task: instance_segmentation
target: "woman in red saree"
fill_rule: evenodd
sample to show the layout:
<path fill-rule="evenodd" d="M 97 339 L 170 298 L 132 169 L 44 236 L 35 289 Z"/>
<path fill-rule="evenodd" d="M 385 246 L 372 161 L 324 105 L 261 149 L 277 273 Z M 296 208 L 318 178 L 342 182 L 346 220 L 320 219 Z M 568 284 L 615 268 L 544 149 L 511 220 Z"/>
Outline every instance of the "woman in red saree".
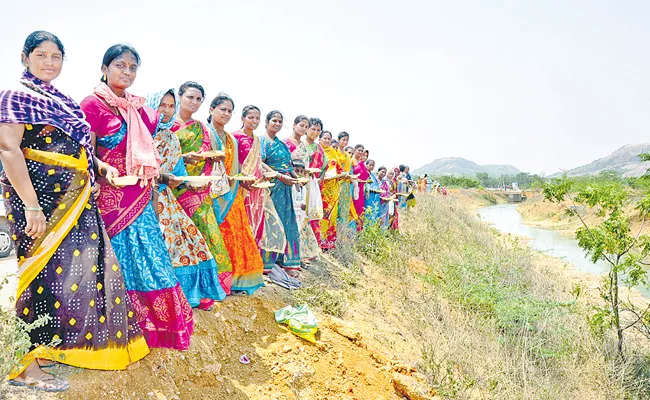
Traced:
<path fill-rule="evenodd" d="M 258 248 L 253 237 L 240 188 L 240 186 L 250 188 L 250 183 L 240 183 L 233 179 L 229 179 L 230 187 L 228 192 L 215 199 L 214 208 L 221 232 L 232 263 L 233 276 L 232 281 L 232 290 L 246 292 L 249 296 L 264 285 L 263 278 L 263 262 Z M 226 153 L 224 164 L 226 172 L 230 178 L 240 173 L 240 165 L 238 153 L 238 142 L 232 135 L 225 131 L 225 126 L 231 118 L 234 107 L 234 102 L 228 95 L 220 94 L 210 103 L 210 114 L 208 121 L 218 147 Z"/>
<path fill-rule="evenodd" d="M 117 169 L 120 175 L 138 176 L 138 183 L 131 186 L 117 186 L 112 183 L 113 175 L 98 180 L 101 187 L 98 204 L 112 244 L 124 274 L 126 285 L 139 323 L 150 347 L 166 347 L 184 350 L 188 348 L 193 328 L 192 310 L 175 275 L 172 263 L 160 230 L 152 202 L 152 186 L 159 173 L 159 157 L 152 138 L 158 122 L 156 112 L 145 105 L 145 99 L 131 94 L 126 91 L 133 83 L 141 60 L 135 49 L 127 45 L 118 44 L 108 49 L 104 57 L 102 67 L 103 78 L 92 94 L 84 99 L 81 105 L 96 142 L 97 159 Z"/>

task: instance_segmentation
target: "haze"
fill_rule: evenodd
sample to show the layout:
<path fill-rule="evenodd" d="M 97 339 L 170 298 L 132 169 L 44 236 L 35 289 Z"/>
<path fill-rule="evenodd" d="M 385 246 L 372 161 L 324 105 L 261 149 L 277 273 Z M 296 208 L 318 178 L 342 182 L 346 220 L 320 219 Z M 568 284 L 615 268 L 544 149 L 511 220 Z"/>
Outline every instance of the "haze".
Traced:
<path fill-rule="evenodd" d="M 463 157 L 481 164 L 511 164 L 524 171 L 547 174 L 587 163 L 625 144 L 647 142 L 650 95 L 648 53 L 643 44 L 650 35 L 650 3 L 639 1 L 357 1 L 277 1 L 96 2 L 62 1 L 2 2 L 0 87 L 5 88 L 21 76 L 19 56 L 25 37 L 34 30 L 48 30 L 58 35 L 66 47 L 67 60 L 56 86 L 79 101 L 99 82 L 102 55 L 111 44 L 129 42 L 140 52 L 143 62 L 131 92 L 139 95 L 178 86 L 186 80 L 196 80 L 206 88 L 208 101 L 222 90 L 233 96 L 237 111 L 227 129 L 239 129 L 239 112 L 245 104 L 257 104 L 264 113 L 277 108 L 284 113 L 286 121 L 281 137 L 290 135 L 292 119 L 299 114 L 321 117 L 327 130 L 350 132 L 352 144 L 363 143 L 380 165 L 408 164 L 414 169 L 440 157 Z M 206 103 L 196 117 L 204 120 L 208 113 Z"/>

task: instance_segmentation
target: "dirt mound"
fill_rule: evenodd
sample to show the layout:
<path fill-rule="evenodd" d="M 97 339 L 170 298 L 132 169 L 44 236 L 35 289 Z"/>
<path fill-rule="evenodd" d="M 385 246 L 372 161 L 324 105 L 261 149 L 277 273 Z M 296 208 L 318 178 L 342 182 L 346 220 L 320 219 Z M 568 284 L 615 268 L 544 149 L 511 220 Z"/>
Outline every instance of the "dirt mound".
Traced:
<path fill-rule="evenodd" d="M 65 399 L 211 399 L 396 399 L 400 398 L 392 385 L 392 368 L 385 358 L 358 344 L 360 337 L 351 338 L 352 333 L 341 330 L 344 323 L 320 316 L 320 339 L 316 346 L 295 336 L 274 321 L 274 311 L 288 304 L 290 293 L 270 284 L 251 297 L 235 296 L 215 305 L 212 311 L 195 311 L 195 331 L 189 351 L 181 352 L 155 348 L 150 355 L 125 371 L 113 372 L 81 370 L 63 366 L 56 367 L 55 373 L 68 376 L 72 388 L 61 396 Z M 242 364 L 239 357 L 246 354 L 251 364 Z"/>

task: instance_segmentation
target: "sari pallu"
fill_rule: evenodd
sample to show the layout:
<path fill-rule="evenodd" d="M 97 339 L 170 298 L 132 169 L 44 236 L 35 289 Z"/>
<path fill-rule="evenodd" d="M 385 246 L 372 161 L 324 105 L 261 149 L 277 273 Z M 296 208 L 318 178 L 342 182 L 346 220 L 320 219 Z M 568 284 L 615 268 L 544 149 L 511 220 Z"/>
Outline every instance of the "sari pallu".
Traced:
<path fill-rule="evenodd" d="M 365 187 L 366 183 L 365 182 L 371 176 L 367 169 L 364 162 L 357 162 L 356 159 L 353 163 L 353 174 L 358 175 L 358 198 L 353 200 L 353 204 L 355 212 L 358 217 L 357 226 L 357 231 L 361 231 L 363 227 L 365 215 Z"/>
<path fill-rule="evenodd" d="M 27 125 L 22 144 L 30 177 L 48 223 L 44 237 L 32 240 L 24 231 L 26 223 L 23 203 L 3 172 L 1 179 L 9 228 L 16 245 L 16 255 L 18 259 L 18 284 L 16 307 L 18 317 L 30 324 L 44 314 L 52 318 L 45 326 L 29 331 L 30 342 L 34 343 L 8 378 L 13 379 L 22 373 L 27 366 L 38 357 L 82 368 L 110 370 L 122 369 L 148 354 L 149 350 L 138 324 L 125 287 L 121 269 L 105 231 L 96 205 L 91 195 L 91 185 L 86 154 L 79 144 L 53 126 L 43 125 Z M 44 347 L 49 343 L 58 341 L 53 347 Z"/>
<path fill-rule="evenodd" d="M 282 223 L 287 243 L 283 252 L 274 252 L 262 250 L 262 256 L 265 270 L 270 270 L 277 264 L 286 269 L 292 269 L 297 270 L 300 266 L 300 240 L 298 226 L 296 220 L 296 216 L 293 205 L 291 185 L 287 185 L 277 179 L 274 179 L 275 186 L 270 189 L 270 196 Z M 263 162 L 275 171 L 283 174 L 287 174 L 293 171 L 291 160 L 291 154 L 285 143 L 276 138 L 272 141 L 266 137 L 260 138 L 261 144 L 261 157 Z"/>
<path fill-rule="evenodd" d="M 224 241 L 232 262 L 233 275 L 232 282 L 232 290 L 243 291 L 251 295 L 258 289 L 264 286 L 263 275 L 263 262 L 259 251 L 252 233 L 238 181 L 232 180 L 229 192 L 215 200 L 214 207 Z M 230 177 L 240 173 L 237 142 L 234 137 L 226 132 L 223 141 L 216 132 L 212 131 L 218 147 L 226 153 L 224 164 L 226 172 Z"/>
<path fill-rule="evenodd" d="M 197 307 L 202 299 L 223 300 L 226 294 L 220 284 L 218 272 L 218 268 L 203 236 L 178 202 L 170 187 L 160 183 L 158 188 L 157 211 L 159 224 L 174 267 L 174 271 L 189 302 L 192 307 Z M 181 152 L 180 144 L 176 135 L 168 129 L 159 129 L 154 139 L 161 158 L 161 173 L 170 173 L 178 177 L 187 175 Z"/>
<path fill-rule="evenodd" d="M 210 187 L 200 190 L 191 190 L 183 185 L 173 191 L 179 203 L 192 220 L 202 234 L 206 241 L 218 268 L 220 284 L 227 295 L 231 293 L 232 279 L 232 265 L 230 257 L 225 245 L 223 236 L 220 230 L 214 210 L 214 202 L 210 194 Z M 192 120 L 185 124 L 177 121 L 170 130 L 177 136 L 183 154 L 213 150 L 208 129 L 200 121 Z M 188 176 L 212 175 L 213 163 L 210 159 L 194 164 L 186 164 Z"/>
<path fill-rule="evenodd" d="M 286 239 L 283 226 L 271 199 L 268 189 L 247 190 L 242 189 L 246 211 L 254 238 L 260 250 L 280 252 L 286 248 Z M 236 131 L 231 135 L 237 140 L 238 154 L 242 174 L 254 176 L 259 180 L 263 179 L 261 163 L 261 149 L 260 138 L 254 135 L 250 136 L 241 131 Z"/>
<path fill-rule="evenodd" d="M 163 347 L 183 350 L 188 348 L 193 328 L 192 310 L 174 273 L 172 263 L 159 227 L 152 201 L 152 188 L 150 184 L 116 188 L 108 184 L 105 179 L 100 179 L 101 190 L 98 204 L 112 244 L 124 274 L 125 282 L 139 324 L 150 347 Z M 126 175 L 126 159 L 129 130 L 123 118 L 115 114 L 95 95 L 91 95 L 80 104 L 92 129 L 96 134 L 98 158 L 116 168 L 121 175 Z M 156 113 L 148 107 L 142 107 L 137 111 L 151 133 L 156 128 Z M 150 151 L 157 152 L 153 146 Z"/>

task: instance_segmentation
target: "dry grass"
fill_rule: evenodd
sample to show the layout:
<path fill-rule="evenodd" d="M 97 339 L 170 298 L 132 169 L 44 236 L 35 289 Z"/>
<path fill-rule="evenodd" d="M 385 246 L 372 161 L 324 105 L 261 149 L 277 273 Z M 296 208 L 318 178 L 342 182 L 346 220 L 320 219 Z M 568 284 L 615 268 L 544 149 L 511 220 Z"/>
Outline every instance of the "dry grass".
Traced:
<path fill-rule="evenodd" d="M 582 298 L 577 299 L 570 293 L 576 282 L 567 275 L 562 262 L 536 253 L 516 240 L 500 236 L 477 220 L 470 208 L 461 201 L 466 195 L 444 198 L 432 196 L 419 197 L 417 209 L 400 214 L 402 228 L 399 235 L 385 234 L 379 230 L 368 230 L 354 241 L 346 241 L 332 256 L 336 262 L 326 261 L 313 268 L 327 270 L 328 279 L 319 279 L 319 289 L 307 288 L 297 297 L 322 310 L 353 321 L 364 336 L 398 356 L 401 362 L 415 366 L 425 374 L 441 395 L 451 398 L 548 399 L 575 399 L 648 398 L 648 364 L 645 356 L 633 354 L 625 366 L 612 360 L 612 338 L 594 336 L 586 322 L 591 307 Z M 345 272 L 363 265 L 361 279 L 345 279 Z M 343 300 L 332 303 L 332 292 Z M 349 306 L 344 309 L 338 305 L 346 301 Z"/>

